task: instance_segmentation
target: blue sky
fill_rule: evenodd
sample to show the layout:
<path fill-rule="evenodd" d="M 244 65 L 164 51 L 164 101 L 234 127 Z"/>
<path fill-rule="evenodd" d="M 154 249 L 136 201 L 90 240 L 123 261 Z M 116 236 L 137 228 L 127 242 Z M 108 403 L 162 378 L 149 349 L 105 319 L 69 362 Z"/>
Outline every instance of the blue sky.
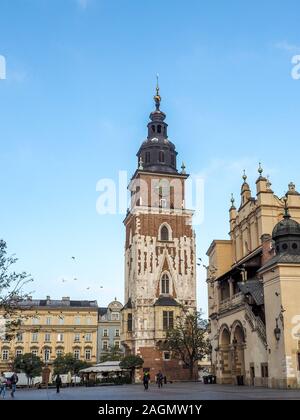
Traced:
<path fill-rule="evenodd" d="M 1 236 L 6 240 L 10 251 L 18 254 L 18 268 L 28 270 L 34 277 L 34 296 L 85 298 L 96 299 L 100 305 L 106 305 L 113 298 L 123 299 L 123 266 L 124 232 L 121 215 L 100 216 L 96 211 L 96 182 L 102 178 L 118 179 L 118 170 L 126 170 L 131 174 L 136 168 L 136 153 L 145 136 L 149 113 L 152 109 L 156 73 L 160 74 L 162 109 L 166 112 L 170 139 L 176 144 L 180 161 L 185 160 L 188 172 L 203 176 L 205 181 L 205 215 L 203 224 L 196 226 L 198 256 L 203 257 L 213 238 L 227 238 L 229 201 L 231 191 L 239 201 L 242 169 L 246 168 L 253 190 L 259 160 L 270 177 L 276 193 L 282 196 L 291 180 L 299 184 L 299 111 L 300 81 L 291 77 L 292 57 L 300 52 L 299 18 L 300 6 L 298 0 L 242 2 L 238 0 L 201 2 L 197 0 L 132 1 L 116 0 L 0 0 L 0 54 L 7 59 L 7 80 L 0 80 L 0 119 L 1 205 L 0 210 Z M 206 309 L 206 287 L 203 269 L 198 271 L 198 305 Z"/>

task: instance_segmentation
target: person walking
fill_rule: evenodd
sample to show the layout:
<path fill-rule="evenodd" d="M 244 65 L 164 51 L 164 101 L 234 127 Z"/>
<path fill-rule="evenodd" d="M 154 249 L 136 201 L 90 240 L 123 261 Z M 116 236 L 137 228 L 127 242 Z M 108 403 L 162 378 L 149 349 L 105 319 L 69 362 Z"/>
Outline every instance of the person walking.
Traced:
<path fill-rule="evenodd" d="M 56 377 L 55 381 L 56 385 L 56 392 L 59 393 L 60 393 L 60 388 L 62 384 L 62 381 L 60 376 L 59 373 Z"/>
<path fill-rule="evenodd" d="M 148 390 L 149 386 L 150 375 L 148 371 L 146 371 L 145 373 L 144 371 L 143 379 L 144 389 L 145 391 Z"/>
<path fill-rule="evenodd" d="M 14 372 L 11 378 L 10 377 L 11 391 L 11 397 L 14 398 L 14 395 L 16 391 L 16 386 L 18 382 L 18 375 Z"/>
<path fill-rule="evenodd" d="M 7 380 L 3 372 L 1 372 L 0 379 L 0 398 L 3 394 L 3 399 L 5 398 L 6 390 Z"/>
<path fill-rule="evenodd" d="M 161 371 L 159 371 L 159 373 L 157 375 L 157 380 L 158 388 L 162 388 L 163 384 L 163 375 Z"/>

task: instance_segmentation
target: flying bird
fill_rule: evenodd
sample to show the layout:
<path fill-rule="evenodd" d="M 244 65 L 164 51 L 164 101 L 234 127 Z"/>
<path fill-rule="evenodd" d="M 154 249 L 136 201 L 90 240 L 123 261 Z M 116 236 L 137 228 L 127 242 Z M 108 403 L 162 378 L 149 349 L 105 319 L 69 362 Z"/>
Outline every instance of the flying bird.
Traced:
<path fill-rule="evenodd" d="M 75 260 L 75 257 L 74 256 L 70 257 L 74 260 Z"/>

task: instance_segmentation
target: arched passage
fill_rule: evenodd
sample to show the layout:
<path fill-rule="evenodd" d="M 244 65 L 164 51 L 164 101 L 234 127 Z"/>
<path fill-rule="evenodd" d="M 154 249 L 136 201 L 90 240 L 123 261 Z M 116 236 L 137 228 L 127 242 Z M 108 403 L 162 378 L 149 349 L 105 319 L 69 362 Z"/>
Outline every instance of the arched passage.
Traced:
<path fill-rule="evenodd" d="M 219 381 L 224 384 L 231 383 L 232 379 L 231 369 L 230 350 L 230 337 L 231 339 L 230 331 L 227 325 L 223 325 L 220 330 L 219 339 Z"/>
<path fill-rule="evenodd" d="M 245 377 L 245 361 L 244 357 L 245 341 L 245 335 L 244 330 L 241 324 L 238 322 L 233 325 L 232 332 L 232 374 L 233 384 L 238 382 L 237 378 L 241 376 Z"/>

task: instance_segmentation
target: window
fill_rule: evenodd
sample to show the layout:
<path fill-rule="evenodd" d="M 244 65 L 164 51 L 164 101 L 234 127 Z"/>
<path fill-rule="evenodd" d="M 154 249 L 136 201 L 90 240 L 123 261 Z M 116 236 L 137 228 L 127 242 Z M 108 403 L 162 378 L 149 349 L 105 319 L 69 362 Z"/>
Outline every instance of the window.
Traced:
<path fill-rule="evenodd" d="M 164 163 L 165 161 L 165 156 L 163 151 L 160 151 L 159 154 L 159 161 L 160 163 Z"/>
<path fill-rule="evenodd" d="M 17 333 L 16 338 L 17 342 L 23 342 L 23 333 Z"/>
<path fill-rule="evenodd" d="M 159 203 L 159 207 L 162 208 L 167 208 L 167 200 L 165 198 L 161 198 L 163 199 L 160 199 Z"/>
<path fill-rule="evenodd" d="M 59 333 L 57 336 L 57 342 L 63 342 L 64 340 L 64 334 L 63 333 Z"/>
<path fill-rule="evenodd" d="M 118 337 L 120 336 L 120 331 L 121 330 L 117 329 L 115 331 L 115 336 Z"/>
<path fill-rule="evenodd" d="M 46 333 L 45 336 L 45 342 L 50 342 L 51 340 L 51 334 L 50 333 Z"/>
<path fill-rule="evenodd" d="M 32 324 L 35 325 L 37 325 L 39 320 L 38 317 L 34 317 L 32 320 Z"/>
<path fill-rule="evenodd" d="M 132 332 L 132 328 L 133 324 L 132 314 L 128 314 L 127 323 L 127 328 L 128 332 Z"/>
<path fill-rule="evenodd" d="M 90 349 L 86 349 L 85 352 L 85 360 L 89 361 L 90 359 L 91 361 L 91 350 Z"/>
<path fill-rule="evenodd" d="M 114 321 L 119 320 L 119 313 L 117 312 L 112 312 L 111 316 L 111 320 Z"/>
<path fill-rule="evenodd" d="M 150 152 L 146 152 L 145 155 L 145 163 L 150 163 Z"/>
<path fill-rule="evenodd" d="M 38 351 L 39 350 L 35 349 L 31 351 L 31 354 L 35 356 L 38 356 Z"/>
<path fill-rule="evenodd" d="M 175 157 L 172 153 L 171 158 L 171 165 L 174 166 L 175 166 Z"/>
<path fill-rule="evenodd" d="M 168 294 L 170 293 L 169 276 L 167 274 L 163 274 L 161 281 L 161 293 L 164 294 Z"/>
<path fill-rule="evenodd" d="M 163 330 L 167 331 L 165 330 L 173 329 L 174 323 L 173 315 L 173 311 L 163 311 Z"/>
<path fill-rule="evenodd" d="M 167 227 L 168 226 L 163 225 L 165 226 L 162 226 L 161 231 L 161 236 L 160 234 L 161 238 L 160 237 L 161 241 L 169 241 L 169 231 Z"/>
<path fill-rule="evenodd" d="M 86 323 L 87 325 L 91 325 L 91 318 L 89 317 L 87 318 L 86 319 Z"/>
<path fill-rule="evenodd" d="M 80 316 L 76 316 L 75 319 L 75 323 L 76 325 L 80 325 Z"/>
<path fill-rule="evenodd" d="M 38 333 L 32 333 L 31 341 L 34 342 L 38 342 Z"/>
<path fill-rule="evenodd" d="M 297 243 L 293 243 L 292 245 L 292 249 L 296 250 L 298 247 Z"/>
<path fill-rule="evenodd" d="M 114 345 L 116 349 L 120 349 L 120 342 L 119 341 L 115 341 Z"/>
<path fill-rule="evenodd" d="M 2 353 L 2 360 L 6 360 L 5 361 L 9 359 L 9 350 L 3 350 Z"/>
<path fill-rule="evenodd" d="M 102 344 L 102 350 L 107 351 L 108 349 L 108 342 L 107 341 L 103 341 Z"/>
<path fill-rule="evenodd" d="M 288 248 L 288 246 L 285 242 L 282 246 L 283 251 L 284 250 L 287 250 Z"/>
<path fill-rule="evenodd" d="M 64 323 L 64 317 L 60 315 L 59 318 L 59 325 L 63 325 Z"/>
<path fill-rule="evenodd" d="M 21 349 L 17 349 L 16 351 L 16 355 L 17 357 L 22 355 L 23 354 L 23 350 Z"/>
<path fill-rule="evenodd" d="M 81 359 L 80 358 L 80 349 L 75 349 L 74 352 L 74 358 L 77 360 Z"/>
<path fill-rule="evenodd" d="M 86 333 L 85 337 L 85 341 L 87 342 L 91 342 L 92 340 L 92 334 L 90 333 Z"/>
<path fill-rule="evenodd" d="M 161 125 L 158 125 L 157 128 L 157 132 L 160 133 L 161 133 Z"/>
<path fill-rule="evenodd" d="M 164 351 L 163 354 L 163 360 L 170 360 L 171 358 L 171 353 L 167 351 Z"/>
<path fill-rule="evenodd" d="M 298 367 L 298 371 L 300 371 L 300 352 L 298 352 L 297 355 Z"/>
<path fill-rule="evenodd" d="M 80 342 L 80 334 L 79 333 L 75 333 L 74 338 L 74 342 Z"/>
<path fill-rule="evenodd" d="M 264 363 L 262 363 L 261 366 L 261 377 L 264 378 L 268 378 L 268 364 Z"/>
<path fill-rule="evenodd" d="M 51 317 L 47 317 L 46 320 L 46 325 L 51 325 Z"/>
<path fill-rule="evenodd" d="M 155 125 L 152 125 L 151 127 L 152 129 L 153 134 L 155 131 Z"/>
<path fill-rule="evenodd" d="M 64 353 L 63 349 L 57 349 L 56 354 L 57 357 L 62 357 Z"/>
<path fill-rule="evenodd" d="M 103 331 L 103 337 L 108 337 L 108 331 L 109 330 L 105 329 Z"/>
<path fill-rule="evenodd" d="M 49 361 L 50 359 L 51 352 L 50 349 L 45 349 L 44 352 L 44 361 Z"/>

